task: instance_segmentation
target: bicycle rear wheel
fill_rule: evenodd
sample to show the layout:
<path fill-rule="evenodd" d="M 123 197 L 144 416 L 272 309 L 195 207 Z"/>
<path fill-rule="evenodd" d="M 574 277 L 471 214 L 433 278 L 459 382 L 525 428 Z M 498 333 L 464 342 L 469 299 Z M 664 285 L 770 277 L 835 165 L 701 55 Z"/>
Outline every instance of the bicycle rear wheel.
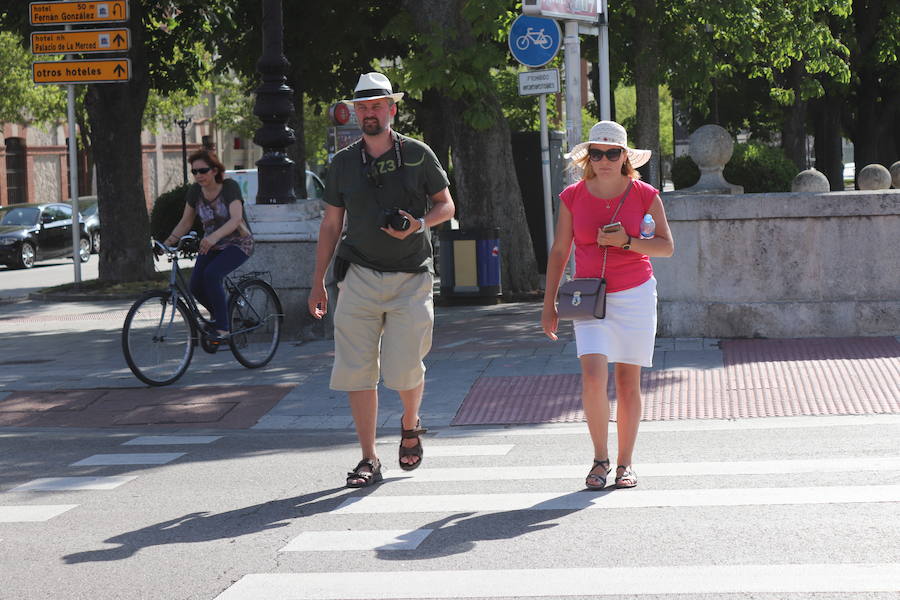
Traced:
<path fill-rule="evenodd" d="M 248 368 L 258 368 L 270 363 L 279 345 L 282 327 L 283 314 L 280 300 L 272 287 L 262 280 L 250 279 L 238 284 L 238 293 L 232 295 L 229 300 L 229 309 L 231 332 L 229 341 L 233 354 L 240 363 Z"/>
<path fill-rule="evenodd" d="M 194 326 L 187 308 L 180 300 L 173 306 L 171 293 L 159 290 L 146 293 L 136 301 L 127 314 L 122 330 L 122 348 L 128 366 L 137 378 L 150 385 L 159 386 L 170 384 L 177 380 L 188 369 L 194 350 Z"/>

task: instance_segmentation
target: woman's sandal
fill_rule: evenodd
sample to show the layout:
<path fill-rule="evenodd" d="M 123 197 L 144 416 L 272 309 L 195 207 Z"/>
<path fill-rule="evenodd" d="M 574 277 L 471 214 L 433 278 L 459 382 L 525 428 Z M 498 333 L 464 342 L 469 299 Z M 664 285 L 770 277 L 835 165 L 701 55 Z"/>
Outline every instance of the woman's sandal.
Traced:
<path fill-rule="evenodd" d="M 383 477 L 381 470 L 381 462 L 377 459 L 363 458 L 352 471 L 347 473 L 346 487 L 351 488 L 358 488 L 367 487 L 375 483 L 382 481 Z M 370 471 L 361 470 L 366 467 L 370 468 Z"/>
<path fill-rule="evenodd" d="M 590 472 L 589 473 L 586 478 L 585 483 L 586 488 L 590 490 L 603 490 L 606 486 L 607 476 L 611 471 L 609 458 L 604 460 L 595 460 Z M 605 474 L 597 474 L 591 472 L 598 467 L 603 467 L 605 470 Z M 593 479 L 596 483 L 592 483 Z"/>
<path fill-rule="evenodd" d="M 428 429 L 420 428 L 420 420 L 417 420 L 416 428 L 407 430 L 403 428 L 401 419 L 401 439 L 418 439 L 418 442 L 412 447 L 403 447 L 402 440 L 399 449 L 399 458 L 415 456 L 420 459 L 413 463 L 406 463 L 400 460 L 399 464 L 401 469 L 407 471 L 411 471 L 419 467 L 423 460 L 423 448 L 419 437 L 427 432 Z"/>
<path fill-rule="evenodd" d="M 615 478 L 615 487 L 619 489 L 632 488 L 637 486 L 638 482 L 636 474 L 630 465 L 618 465 L 616 469 L 618 474 Z M 618 475 L 619 468 L 623 470 L 621 475 Z"/>

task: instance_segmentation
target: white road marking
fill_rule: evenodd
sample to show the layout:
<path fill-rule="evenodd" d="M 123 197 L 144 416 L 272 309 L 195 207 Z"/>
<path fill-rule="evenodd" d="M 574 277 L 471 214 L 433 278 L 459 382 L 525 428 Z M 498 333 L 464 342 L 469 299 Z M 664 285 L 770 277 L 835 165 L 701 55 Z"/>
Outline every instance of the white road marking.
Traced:
<path fill-rule="evenodd" d="M 46 521 L 78 506 L 74 504 L 69 505 L 34 505 L 0 506 L 0 523 L 37 522 L 42 522 Z"/>
<path fill-rule="evenodd" d="M 538 493 L 405 496 L 373 496 L 350 498 L 344 501 L 332 514 L 487 512 L 523 510 L 568 510 L 625 508 L 766 505 L 900 502 L 900 485 L 839 487 L 816 487 L 705 489 L 671 490 L 612 490 L 606 492 Z"/>
<path fill-rule="evenodd" d="M 900 425 L 900 415 L 884 414 L 878 415 L 771 417 L 726 420 L 722 419 L 700 419 L 657 421 L 643 421 L 640 425 L 640 433 L 689 431 L 752 430 L 885 425 Z M 457 438 L 472 438 L 502 436 L 559 435 L 579 435 L 587 433 L 587 424 L 582 422 L 570 424 L 545 424 L 498 426 L 456 426 L 445 429 L 431 429 L 428 435 L 439 435 L 442 439 Z M 616 433 L 616 422 L 610 422 L 608 430 L 612 433 Z"/>
<path fill-rule="evenodd" d="M 460 346 L 480 341 L 478 338 L 471 338 L 445 344 L 437 348 L 441 350 Z"/>
<path fill-rule="evenodd" d="M 13 488 L 10 492 L 57 491 L 98 490 L 109 490 L 114 489 L 137 478 L 137 476 L 107 476 L 105 477 L 68 477 L 40 478 Z"/>
<path fill-rule="evenodd" d="M 900 470 L 900 458 L 857 457 L 853 458 L 836 458 L 809 460 L 797 460 L 694 462 L 636 464 L 635 469 L 640 477 L 672 477 L 706 475 L 774 475 L 808 473 L 829 473 L 862 472 Z M 525 470 L 513 466 L 449 468 L 423 468 L 411 473 L 391 473 L 390 479 L 399 483 L 414 483 L 460 481 L 473 481 L 561 479 L 581 478 L 586 477 L 590 463 L 583 465 L 556 465 L 542 466 L 528 465 Z"/>
<path fill-rule="evenodd" d="M 309 552 L 322 551 L 385 550 L 415 550 L 433 530 L 429 529 L 415 529 L 413 530 L 370 530 L 308 531 L 302 533 L 281 550 L 282 552 L 297 551 L 305 551 Z"/>
<path fill-rule="evenodd" d="M 119 454 L 100 454 L 94 455 L 71 464 L 70 467 L 83 466 L 102 466 L 125 465 L 162 465 L 173 461 L 187 454 L 181 451 L 180 453 L 141 453 Z"/>
<path fill-rule="evenodd" d="M 408 598 L 410 590 L 415 590 L 415 597 L 420 599 L 459 598 L 562 596 L 593 597 L 615 595 L 760 593 L 835 593 L 894 592 L 900 588 L 900 564 L 840 564 L 729 565 L 688 565 L 657 567 L 624 567 L 545 569 L 433 571 L 381 571 L 354 573 L 286 573 L 246 575 L 214 600 L 382 600 Z M 365 585 L 347 586 L 349 580 L 364 581 Z"/>
<path fill-rule="evenodd" d="M 138 437 L 123 443 L 122 445 L 170 445 L 193 444 L 208 444 L 222 438 L 224 436 L 202 436 L 198 435 L 194 436 L 162 436 L 144 436 Z"/>
<path fill-rule="evenodd" d="M 451 457 L 474 456 L 499 456 L 508 454 L 514 447 L 514 445 L 498 444 L 496 445 L 460 445 L 452 446 L 430 445 L 424 450 L 427 457 Z"/>

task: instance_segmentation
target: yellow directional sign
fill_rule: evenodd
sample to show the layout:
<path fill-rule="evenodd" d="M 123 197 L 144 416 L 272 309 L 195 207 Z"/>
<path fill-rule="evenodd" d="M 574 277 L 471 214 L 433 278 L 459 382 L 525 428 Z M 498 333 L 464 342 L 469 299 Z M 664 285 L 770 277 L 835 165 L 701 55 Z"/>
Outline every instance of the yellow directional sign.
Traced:
<path fill-rule="evenodd" d="M 125 28 L 116 29 L 95 29 L 89 30 L 55 31 L 31 34 L 32 54 L 64 54 L 112 52 L 127 51 L 130 47 L 130 30 Z"/>
<path fill-rule="evenodd" d="M 128 4 L 127 0 L 107 0 L 103 1 L 78 2 L 74 1 L 46 2 L 30 2 L 30 25 L 88 24 L 95 23 L 113 23 L 127 21 L 129 17 Z"/>
<path fill-rule="evenodd" d="M 33 80 L 35 84 L 63 84 L 127 82 L 130 78 L 130 59 L 97 59 L 95 60 L 76 60 L 33 63 Z"/>

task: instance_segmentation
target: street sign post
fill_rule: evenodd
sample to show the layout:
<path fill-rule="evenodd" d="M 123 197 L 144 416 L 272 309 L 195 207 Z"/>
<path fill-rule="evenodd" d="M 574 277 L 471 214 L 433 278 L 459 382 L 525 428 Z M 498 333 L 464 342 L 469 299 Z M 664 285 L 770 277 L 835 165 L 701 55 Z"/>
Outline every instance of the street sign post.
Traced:
<path fill-rule="evenodd" d="M 562 35 L 559 25 L 552 19 L 524 15 L 520 15 L 513 23 L 510 29 L 508 44 L 515 59 L 522 64 L 529 67 L 540 67 L 551 61 L 556 55 L 560 47 Z"/>
<path fill-rule="evenodd" d="M 103 1 L 80 2 L 72 1 L 50 2 L 30 2 L 30 24 L 34 26 L 47 26 L 65 24 L 88 24 L 125 22 L 129 19 L 128 0 L 105 0 Z"/>
<path fill-rule="evenodd" d="M 523 96 L 528 95 L 536 95 L 560 92 L 559 69 L 547 69 L 545 70 L 538 70 L 526 71 L 518 73 L 518 93 Z"/>
<path fill-rule="evenodd" d="M 90 83 L 106 83 L 125 82 L 129 80 L 131 74 L 130 59 L 96 59 L 92 60 L 69 60 L 50 62 L 39 62 L 33 63 L 33 80 L 35 84 L 67 84 Z"/>
<path fill-rule="evenodd" d="M 98 29 L 82 30 L 38 32 L 31 33 L 31 46 L 33 54 L 67 54 L 78 53 L 82 54 L 95 53 L 122 52 L 130 49 L 130 30 L 126 28 L 116 29 Z"/>
<path fill-rule="evenodd" d="M 73 225 L 79 221 L 79 214 L 76 123 L 75 112 L 75 84 L 90 84 L 128 82 L 131 77 L 131 64 L 128 58 L 118 59 L 73 60 L 73 55 L 109 52 L 124 52 L 130 50 L 130 31 L 126 28 L 98 30 L 72 30 L 73 25 L 117 23 L 128 21 L 130 16 L 128 0 L 105 0 L 101 1 L 74 1 L 30 2 L 29 7 L 30 25 L 35 26 L 65 25 L 65 31 L 33 32 L 31 36 L 32 54 L 64 54 L 66 60 L 51 62 L 36 62 L 32 64 L 33 83 L 38 84 L 65 84 L 67 88 L 67 110 L 69 145 L 68 149 L 70 196 L 73 213 Z M 80 228 L 74 225 L 71 229 L 73 247 L 74 281 L 77 286 L 81 281 L 80 261 L 77 256 L 80 240 Z"/>

